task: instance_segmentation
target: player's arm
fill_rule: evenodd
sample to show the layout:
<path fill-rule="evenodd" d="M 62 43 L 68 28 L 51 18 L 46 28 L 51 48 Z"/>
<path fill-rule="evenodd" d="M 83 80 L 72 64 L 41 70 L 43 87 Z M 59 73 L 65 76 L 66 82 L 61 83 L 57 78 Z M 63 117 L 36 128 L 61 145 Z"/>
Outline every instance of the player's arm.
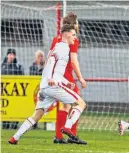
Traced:
<path fill-rule="evenodd" d="M 82 88 L 85 88 L 86 87 L 86 83 L 82 76 L 80 69 L 80 68 L 77 55 L 79 45 L 79 41 L 77 40 L 75 40 L 74 44 L 70 45 L 70 51 L 71 63 L 74 71 L 76 75 L 82 86 Z"/>
<path fill-rule="evenodd" d="M 78 60 L 77 53 L 71 52 L 70 55 L 71 59 L 71 63 L 74 71 L 76 75 L 82 86 L 82 88 L 85 88 L 86 86 L 86 82 L 83 78 L 81 73 L 79 64 Z"/>

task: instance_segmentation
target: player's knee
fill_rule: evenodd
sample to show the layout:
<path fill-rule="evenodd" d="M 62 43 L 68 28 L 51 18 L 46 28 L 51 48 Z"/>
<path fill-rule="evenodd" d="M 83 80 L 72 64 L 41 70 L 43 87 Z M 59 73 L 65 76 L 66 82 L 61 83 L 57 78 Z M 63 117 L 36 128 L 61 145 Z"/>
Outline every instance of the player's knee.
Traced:
<path fill-rule="evenodd" d="M 86 108 L 86 104 L 84 100 L 83 99 L 79 99 L 77 102 L 78 105 L 84 110 Z"/>
<path fill-rule="evenodd" d="M 86 102 L 84 101 L 83 100 L 84 104 L 84 109 L 86 109 Z"/>
<path fill-rule="evenodd" d="M 84 100 L 83 101 L 82 99 L 81 104 L 84 110 L 86 108 L 86 104 Z"/>

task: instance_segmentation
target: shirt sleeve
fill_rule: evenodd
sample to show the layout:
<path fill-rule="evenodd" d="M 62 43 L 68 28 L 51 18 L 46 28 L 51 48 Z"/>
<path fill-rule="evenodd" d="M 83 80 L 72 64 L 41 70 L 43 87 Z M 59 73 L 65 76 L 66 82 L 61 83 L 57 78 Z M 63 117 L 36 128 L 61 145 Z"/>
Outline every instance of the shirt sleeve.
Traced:
<path fill-rule="evenodd" d="M 74 43 L 74 44 L 69 45 L 70 48 L 70 52 L 77 53 L 78 51 L 79 43 L 80 42 L 76 39 Z"/>

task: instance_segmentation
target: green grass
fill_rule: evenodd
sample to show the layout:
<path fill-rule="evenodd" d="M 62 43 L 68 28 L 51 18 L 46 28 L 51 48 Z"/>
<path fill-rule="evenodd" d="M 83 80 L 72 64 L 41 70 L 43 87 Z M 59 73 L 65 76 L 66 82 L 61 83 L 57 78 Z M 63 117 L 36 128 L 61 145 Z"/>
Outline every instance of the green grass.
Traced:
<path fill-rule="evenodd" d="M 21 136 L 21 138 L 18 145 L 11 145 L 7 143 L 8 139 L 16 132 L 13 130 L 2 130 L 1 133 L 1 144 L 2 144 L 1 148 L 1 152 L 4 153 L 129 153 L 129 132 L 125 132 L 125 135 L 121 136 L 118 135 L 117 131 L 99 131 L 91 130 L 79 131 L 79 137 L 87 141 L 88 145 L 67 144 L 62 145 L 60 144 L 53 144 L 52 140 L 53 140 L 55 133 L 56 132 L 50 132 L 46 131 L 39 129 L 41 130 L 32 130 L 27 133 L 26 132 L 22 138 Z"/>

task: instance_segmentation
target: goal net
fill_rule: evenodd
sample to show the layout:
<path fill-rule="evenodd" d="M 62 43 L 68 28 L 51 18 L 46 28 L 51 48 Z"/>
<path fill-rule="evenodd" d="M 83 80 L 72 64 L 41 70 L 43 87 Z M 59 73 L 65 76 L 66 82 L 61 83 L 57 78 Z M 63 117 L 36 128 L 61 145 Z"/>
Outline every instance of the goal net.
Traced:
<path fill-rule="evenodd" d="M 29 67 L 35 59 L 35 52 L 38 50 L 44 51 L 46 55 L 47 54 L 50 47 L 51 42 L 54 36 L 56 36 L 57 32 L 57 14 L 56 9 L 57 11 L 57 5 L 52 4 L 50 5 L 47 4 L 45 5 L 40 2 L 10 2 L 2 2 L 1 5 L 1 32 L 2 40 L 1 38 L 2 50 L 2 59 L 6 56 L 8 48 L 14 48 L 16 51 L 17 57 L 19 62 L 23 65 L 24 69 L 24 72 L 27 76 L 29 73 Z"/>
<path fill-rule="evenodd" d="M 117 124 L 120 119 L 128 121 L 129 111 L 129 84 L 128 82 L 129 70 L 129 5 L 118 5 L 114 3 L 112 4 L 91 2 L 67 2 L 67 9 L 66 13 L 73 12 L 77 14 L 79 22 L 79 33 L 78 35 L 80 43 L 79 52 L 79 60 L 82 73 L 87 82 L 87 89 L 81 90 L 81 94 L 87 104 L 87 108 L 82 115 L 79 122 L 79 129 L 89 129 L 112 130 L 117 130 Z M 57 31 L 57 26 L 56 5 L 43 2 L 33 2 L 34 6 L 29 2 L 17 2 L 13 3 L 5 2 L 1 4 L 1 43 L 2 47 L 1 50 L 2 60 L 6 57 L 7 51 L 10 47 L 16 50 L 17 57 L 24 69 L 24 74 L 29 76 L 29 67 L 34 61 L 35 55 L 35 51 L 39 50 L 39 49 L 45 52 L 45 55 L 47 55 L 51 42 L 52 38 L 56 35 Z M 6 122 L 7 126 L 9 124 Z"/>
<path fill-rule="evenodd" d="M 87 88 L 81 92 L 83 97 L 87 103 L 87 109 L 83 114 L 80 120 L 80 129 L 91 129 L 114 130 L 118 130 L 118 121 L 121 120 L 129 121 L 129 86 L 128 82 L 129 70 L 129 17 L 129 5 L 120 5 L 114 3 L 110 4 L 106 3 L 88 2 L 67 2 L 67 12 L 73 12 L 77 14 L 79 22 L 79 37 L 80 43 L 79 54 L 79 58 L 81 70 L 87 82 Z"/>

